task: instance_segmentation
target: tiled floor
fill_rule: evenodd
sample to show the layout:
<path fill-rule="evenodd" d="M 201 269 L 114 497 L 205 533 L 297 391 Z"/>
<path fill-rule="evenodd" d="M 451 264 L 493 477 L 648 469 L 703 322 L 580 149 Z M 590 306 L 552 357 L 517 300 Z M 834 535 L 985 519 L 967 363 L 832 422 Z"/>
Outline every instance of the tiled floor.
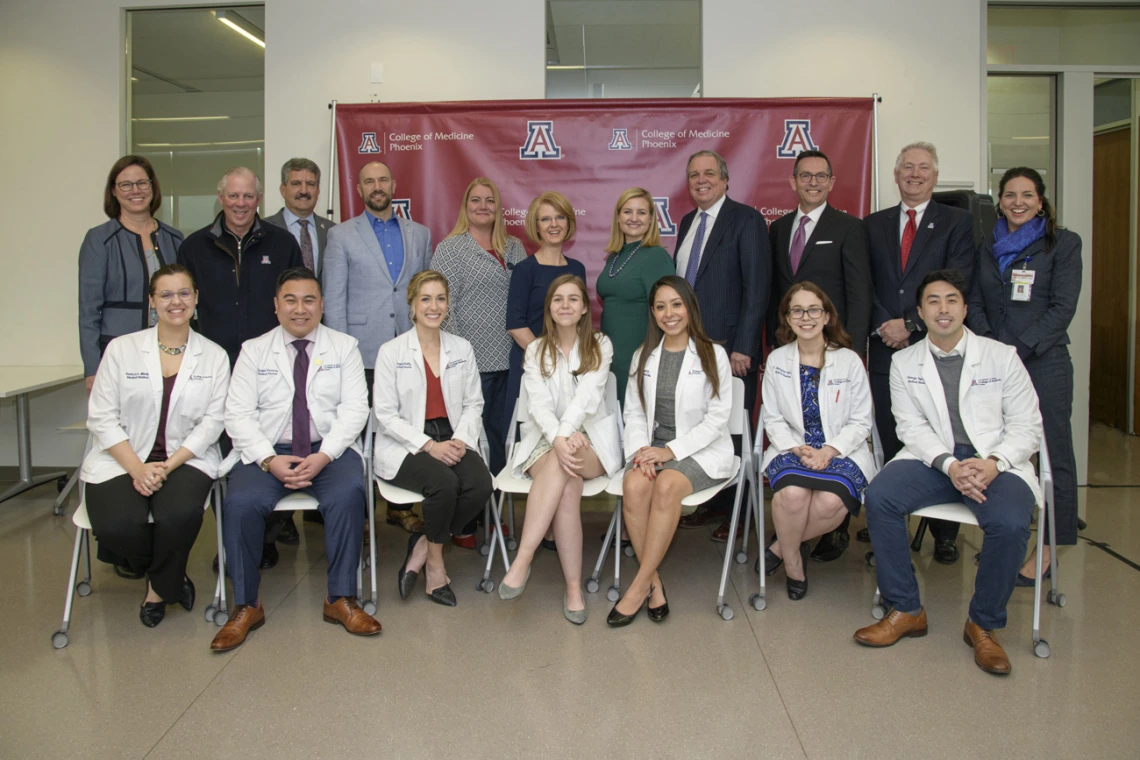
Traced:
<path fill-rule="evenodd" d="M 810 566 L 811 594 L 800 604 L 786 600 L 781 572 L 771 578 L 768 609 L 756 613 L 746 602 L 758 583 L 746 567 L 734 564 L 728 596 L 737 616 L 726 623 L 714 611 L 722 547 L 708 540 L 708 531 L 680 532 L 663 569 L 673 613 L 663 626 L 642 617 L 625 630 L 607 629 L 605 588 L 589 598 L 590 620 L 580 629 L 562 619 L 560 575 L 554 555 L 540 554 L 527 594 L 509 603 L 473 590 L 483 566 L 477 554 L 449 549 L 446 560 L 460 603 L 454 610 L 436 606 L 421 595 L 401 603 L 394 582 L 406 535 L 386 525 L 380 532 L 380 638 L 358 639 L 322 622 L 319 605 L 326 586 L 321 528 L 307 524 L 300 547 L 282 547 L 280 564 L 262 580 L 269 620 L 241 649 L 217 656 L 207 649 L 216 628 L 202 618 L 212 579 L 209 564 L 215 550 L 212 516 L 205 523 L 189 565 L 200 599 L 192 614 L 172 607 L 159 629 L 147 630 L 137 620 L 144 585 L 116 578 L 108 567 L 96 564 L 92 596 L 76 600 L 68 648 L 53 650 L 50 636 L 59 626 L 74 530 L 69 519 L 51 517 L 49 486 L 0 506 L 0 607 L 8 624 L 0 657 L 0 758 L 338 757 L 445 758 L 451 757 L 856 758 L 903 754 L 939 758 L 1136 758 L 1140 749 L 1140 656 L 1140 572 L 1085 542 L 1062 552 L 1065 608 L 1043 607 L 1042 635 L 1053 645 L 1050 660 L 1035 659 L 1029 646 L 1032 590 L 1017 589 L 1002 640 L 1012 658 L 1014 673 L 1003 680 L 978 671 L 961 636 L 980 533 L 963 530 L 961 563 L 947 568 L 932 562 L 929 545 L 916 560 L 932 634 L 882 651 L 859 647 L 850 634 L 868 621 L 875 580 L 858 543 L 837 563 Z M 1140 488 L 1082 488 L 1089 526 L 1085 534 L 1140 562 Z M 1093 429 L 1092 483 L 1140 484 L 1140 441 L 1100 427 Z M 588 574 L 607 516 L 593 511 L 586 516 Z"/>

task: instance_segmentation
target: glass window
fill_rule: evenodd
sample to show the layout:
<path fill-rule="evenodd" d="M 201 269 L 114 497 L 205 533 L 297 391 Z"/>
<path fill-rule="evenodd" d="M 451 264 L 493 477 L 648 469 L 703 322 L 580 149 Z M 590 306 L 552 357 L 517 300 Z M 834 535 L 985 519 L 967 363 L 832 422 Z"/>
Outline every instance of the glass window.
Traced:
<path fill-rule="evenodd" d="M 551 98 L 620 98 L 653 97 L 658 98 L 699 97 L 701 78 L 701 0 L 673 0 L 666 2 L 639 0 L 601 0 L 594 2 L 567 0 L 548 0 L 546 7 L 546 97 Z"/>
<path fill-rule="evenodd" d="M 1055 199 L 1057 195 L 1054 185 L 1056 154 L 1055 125 L 1055 76 L 1022 76 L 990 75 L 987 79 L 987 149 L 989 168 L 989 192 L 996 200 L 1000 178 L 1007 169 L 1018 166 L 1027 166 L 1035 169 L 1040 173 L 1048 188 L 1048 195 Z"/>
<path fill-rule="evenodd" d="M 128 11 L 129 122 L 128 133 L 129 151 L 147 157 L 153 165 L 162 187 L 163 207 L 156 216 L 186 233 L 207 226 L 221 209 L 215 196 L 218 179 L 230 168 L 239 164 L 255 170 L 264 182 L 264 6 Z"/>
<path fill-rule="evenodd" d="M 1010 6 L 990 5 L 988 9 L 988 31 L 987 60 L 988 64 L 1129 66 L 1140 64 L 1140 8 Z"/>

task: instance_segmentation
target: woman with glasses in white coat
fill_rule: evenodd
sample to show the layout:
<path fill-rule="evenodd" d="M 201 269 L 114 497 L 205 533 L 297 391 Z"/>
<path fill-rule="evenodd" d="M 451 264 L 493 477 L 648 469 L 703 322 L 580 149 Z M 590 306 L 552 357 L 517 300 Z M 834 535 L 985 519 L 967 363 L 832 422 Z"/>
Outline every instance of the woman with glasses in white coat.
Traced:
<path fill-rule="evenodd" d="M 606 474 L 613 476 L 621 469 L 620 439 L 616 413 L 606 409 L 604 399 L 614 349 L 608 338 L 593 328 L 589 296 L 584 280 L 571 273 L 554 278 L 545 296 L 543 333 L 525 349 L 523 383 L 530 420 L 521 425 L 521 438 L 511 463 L 514 477 L 534 479 L 527 498 L 526 516 L 516 558 L 499 587 L 499 596 L 506 601 L 522 594 L 530 575 L 534 554 L 552 523 L 566 587 L 562 614 L 571 622 L 580 625 L 586 621 L 585 601 L 582 594 L 582 531 L 580 505 L 584 481 Z"/>
<path fill-rule="evenodd" d="M 458 604 L 443 562 L 443 545 L 480 512 L 492 492 L 492 478 L 478 451 L 483 405 L 480 374 L 470 342 L 439 328 L 448 311 L 450 293 L 447 280 L 439 271 L 425 270 L 412 277 L 407 294 L 413 328 L 381 346 L 376 359 L 373 394 L 376 429 L 374 468 L 380 477 L 398 487 L 421 494 L 425 532 L 414 532 L 409 538 L 406 558 L 398 573 L 398 591 L 405 600 L 414 588 L 420 571 L 424 571 L 427 596 L 434 602 L 450 607 Z"/>
<path fill-rule="evenodd" d="M 649 293 L 650 318 L 645 340 L 632 357 L 624 411 L 625 430 L 624 453 L 628 467 L 623 480 L 623 517 L 640 565 L 637 575 L 606 620 L 612 628 L 630 624 L 644 605 L 651 620 L 661 623 L 670 611 L 658 569 L 676 531 L 684 497 L 714 486 L 730 477 L 734 453 L 728 426 L 732 405 L 732 374 L 728 354 L 705 334 L 695 291 L 684 278 L 672 275 L 659 278 Z"/>
<path fill-rule="evenodd" d="M 163 621 L 167 604 L 179 604 L 190 612 L 195 600 L 195 586 L 186 574 L 187 559 L 202 524 L 205 500 L 221 464 L 218 440 L 224 426 L 224 409 L 230 373 L 226 351 L 189 329 L 198 293 L 191 275 L 181 265 L 169 264 L 158 268 L 150 279 L 149 304 L 156 314 L 156 326 L 112 339 L 96 372 L 89 403 L 88 428 L 94 443 L 81 468 L 86 504 L 94 535 L 148 580 L 146 594 L 140 609 L 140 620 L 149 628 Z"/>
<path fill-rule="evenodd" d="M 858 516 L 865 487 L 876 471 L 867 440 L 874 420 L 868 375 L 841 322 L 833 302 L 818 286 L 806 281 L 791 286 L 778 307 L 777 339 L 783 344 L 769 355 L 764 372 L 762 421 L 770 443 L 761 465 L 773 490 L 772 515 L 777 539 L 766 551 L 766 572 L 770 575 L 783 563 L 789 599 L 800 600 L 807 594 L 806 570 L 810 539 L 832 532 L 848 514 Z"/>

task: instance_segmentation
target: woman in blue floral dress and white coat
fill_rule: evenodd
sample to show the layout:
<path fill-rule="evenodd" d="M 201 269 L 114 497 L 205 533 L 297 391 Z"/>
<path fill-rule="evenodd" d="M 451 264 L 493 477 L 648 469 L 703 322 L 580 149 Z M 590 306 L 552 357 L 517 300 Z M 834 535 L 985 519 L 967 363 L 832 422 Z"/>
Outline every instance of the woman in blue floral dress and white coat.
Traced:
<path fill-rule="evenodd" d="M 762 419 L 770 443 L 761 465 L 773 490 L 772 513 L 777 538 L 766 555 L 769 575 L 784 564 L 789 599 L 801 600 L 807 593 L 806 565 L 809 540 L 834 530 L 848 513 L 858 515 L 867 483 L 874 474 L 874 462 L 867 442 L 873 422 L 872 400 L 866 371 L 840 322 L 836 308 L 826 294 L 811 282 L 800 282 L 788 290 L 779 307 L 778 339 L 785 344 L 771 353 L 766 363 L 763 384 Z"/>

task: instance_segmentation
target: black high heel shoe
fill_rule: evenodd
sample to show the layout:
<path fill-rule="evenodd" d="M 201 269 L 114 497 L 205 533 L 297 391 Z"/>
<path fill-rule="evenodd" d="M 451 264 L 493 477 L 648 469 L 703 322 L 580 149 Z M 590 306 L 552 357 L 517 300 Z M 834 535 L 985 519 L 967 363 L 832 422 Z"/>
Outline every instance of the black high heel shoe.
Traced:
<path fill-rule="evenodd" d="M 801 543 L 800 552 L 804 574 L 805 576 L 803 580 L 786 579 L 787 594 L 790 600 L 797 601 L 803 599 L 806 595 L 808 588 L 808 581 L 806 577 L 806 569 L 808 560 L 810 553 L 810 547 L 808 542 Z"/>
<path fill-rule="evenodd" d="M 621 627 L 631 624 L 643 607 L 647 605 L 649 599 L 655 587 L 651 585 L 648 593 L 645 599 L 633 614 L 627 615 L 618 612 L 616 603 L 607 617 L 607 624 L 611 627 Z"/>
<path fill-rule="evenodd" d="M 647 606 L 647 614 L 650 620 L 658 623 L 663 621 L 668 615 L 670 611 L 667 599 L 662 605 L 658 607 Z M 665 589 L 662 581 L 661 586 L 662 595 L 665 596 Z"/>
<path fill-rule="evenodd" d="M 144 626 L 149 628 L 153 628 L 160 624 L 164 618 L 167 605 L 165 601 L 153 602 L 147 602 L 144 595 L 144 601 L 140 607 L 139 617 Z M 150 587 L 148 581 L 147 588 L 149 594 Z"/>
<path fill-rule="evenodd" d="M 196 597 L 196 591 L 193 582 L 186 575 L 183 582 L 182 597 L 178 603 L 188 612 L 192 611 Z"/>
<path fill-rule="evenodd" d="M 409 538 L 407 552 L 405 560 L 398 573 L 398 588 L 401 600 L 406 600 L 408 596 L 415 587 L 418 576 L 418 572 L 414 571 L 407 571 L 406 568 L 412 554 L 419 540 L 425 534 L 418 532 L 413 532 Z"/>

